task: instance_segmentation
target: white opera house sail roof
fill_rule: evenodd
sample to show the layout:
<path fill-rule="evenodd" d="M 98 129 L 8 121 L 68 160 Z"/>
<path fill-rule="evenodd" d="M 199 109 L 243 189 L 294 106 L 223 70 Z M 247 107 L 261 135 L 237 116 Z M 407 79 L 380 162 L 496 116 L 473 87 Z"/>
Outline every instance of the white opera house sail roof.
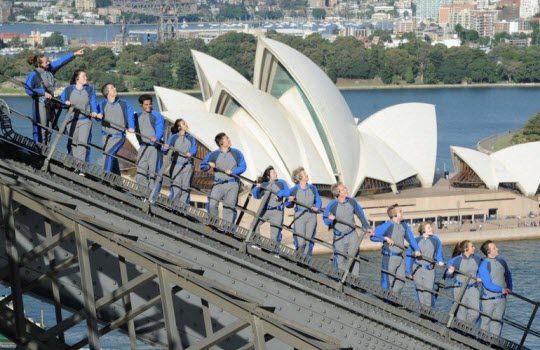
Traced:
<path fill-rule="evenodd" d="M 453 163 L 456 173 L 451 180 L 454 186 L 459 187 L 484 187 L 494 190 L 499 189 L 500 187 L 518 190 L 525 195 L 530 196 L 534 196 L 539 192 L 540 182 L 540 142 L 531 142 L 513 146 L 500 150 L 489 155 L 475 150 L 454 146 L 450 147 Z"/>
<path fill-rule="evenodd" d="M 273 165 L 281 177 L 291 184 L 290 175 L 296 167 L 303 166 L 310 175 L 311 181 L 324 191 L 339 179 L 349 188 L 351 194 L 362 192 L 374 193 L 397 190 L 409 186 L 431 187 L 434 173 L 437 138 L 435 109 L 433 105 L 415 103 L 401 104 L 384 109 L 358 124 L 339 90 L 323 71 L 303 54 L 282 43 L 266 38 L 259 38 L 258 42 L 253 83 L 219 60 L 200 52 L 192 52 L 202 94 L 202 101 L 186 94 L 165 88 L 155 87 L 161 112 L 170 122 L 182 117 L 190 124 L 190 131 L 204 148 L 215 150 L 214 136 L 220 132 L 228 132 L 235 146 L 244 153 L 247 165 L 245 176 L 254 179 L 269 165 Z"/>

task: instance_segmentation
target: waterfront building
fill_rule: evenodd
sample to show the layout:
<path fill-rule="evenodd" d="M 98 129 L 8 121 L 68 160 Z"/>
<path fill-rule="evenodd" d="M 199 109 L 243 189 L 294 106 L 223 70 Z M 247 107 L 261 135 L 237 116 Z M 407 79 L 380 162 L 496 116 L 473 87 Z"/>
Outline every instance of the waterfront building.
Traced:
<path fill-rule="evenodd" d="M 311 176 L 311 180 L 324 194 L 336 180 L 342 181 L 354 194 L 395 192 L 411 187 L 432 187 L 437 139 L 435 107 L 431 104 L 409 103 L 389 107 L 376 113 L 361 123 L 355 119 L 343 97 L 335 85 L 322 70 L 304 55 L 288 46 L 270 39 L 258 38 L 254 76 L 252 84 L 230 67 L 216 59 L 200 52 L 192 51 L 202 93 L 202 101 L 182 93 L 159 87 L 155 88 L 161 112 L 169 121 L 182 114 L 202 148 L 210 149 L 214 147 L 214 136 L 219 132 L 226 132 L 243 152 L 247 163 L 246 177 L 255 178 L 269 163 L 291 183 L 290 176 L 297 165 L 303 165 Z M 403 138 L 404 134 L 425 135 L 420 138 Z"/>
<path fill-rule="evenodd" d="M 75 0 L 75 7 L 77 11 L 90 11 L 95 10 L 96 6 L 96 0 Z"/>
<path fill-rule="evenodd" d="M 534 196 L 539 193 L 540 179 L 540 158 L 537 156 L 540 151 L 540 142 L 531 142 L 512 146 L 498 151 L 491 154 L 486 154 L 482 152 L 455 146 L 451 146 L 451 152 L 453 164 L 457 174 L 450 181 L 456 187 L 470 187 L 485 188 L 496 190 L 500 187 L 518 191 L 527 196 Z"/>

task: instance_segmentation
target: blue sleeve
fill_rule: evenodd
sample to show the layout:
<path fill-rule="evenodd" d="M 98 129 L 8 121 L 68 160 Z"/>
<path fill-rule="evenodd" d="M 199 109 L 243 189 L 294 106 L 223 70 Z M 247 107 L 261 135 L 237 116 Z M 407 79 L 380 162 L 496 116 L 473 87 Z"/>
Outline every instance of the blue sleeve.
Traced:
<path fill-rule="evenodd" d="M 280 179 L 276 181 L 279 183 L 284 187 L 279 192 L 278 190 L 277 196 L 281 199 L 285 197 L 288 197 L 290 193 L 287 183 L 283 180 Z"/>
<path fill-rule="evenodd" d="M 370 240 L 374 242 L 379 242 L 384 243 L 384 235 L 386 231 L 390 226 L 393 223 L 389 220 L 387 221 L 381 225 L 375 228 L 374 233 L 374 235 L 370 237 Z"/>
<path fill-rule="evenodd" d="M 406 239 L 415 251 L 421 251 L 419 246 L 414 237 L 414 235 L 411 230 L 408 224 L 405 223 L 406 232 L 405 235 Z"/>
<path fill-rule="evenodd" d="M 210 162 L 210 157 L 217 151 L 212 151 L 214 152 L 210 152 L 205 156 L 200 164 L 200 170 L 204 172 L 207 172 L 210 168 L 211 167 L 207 164 Z"/>
<path fill-rule="evenodd" d="M 71 85 L 68 85 L 63 91 L 60 98 L 61 98 L 62 102 L 64 102 L 68 101 L 69 97 L 69 92 L 72 90 Z"/>
<path fill-rule="evenodd" d="M 355 204 L 355 211 L 357 216 L 360 220 L 364 229 L 370 229 L 370 225 L 365 216 L 365 214 L 360 204 L 355 200 L 353 200 Z"/>
<path fill-rule="evenodd" d="M 26 86 L 25 91 L 29 96 L 33 97 L 43 95 L 45 94 L 45 89 L 38 85 L 39 78 L 38 80 L 37 72 L 34 70 L 27 75 L 25 83 Z"/>
<path fill-rule="evenodd" d="M 488 260 L 484 260 L 481 264 L 478 271 L 478 276 L 482 281 L 483 284 L 486 289 L 490 291 L 495 293 L 499 293 L 502 292 L 503 288 L 492 281 L 491 276 L 488 269 L 488 264 L 489 264 Z"/>
<path fill-rule="evenodd" d="M 167 144 L 171 147 L 172 147 L 171 144 L 172 140 L 175 135 L 176 134 L 171 134 L 168 138 L 166 142 L 166 144 Z M 167 153 L 168 151 L 168 149 L 167 149 L 163 146 L 162 145 L 161 150 L 162 152 Z"/>
<path fill-rule="evenodd" d="M 136 128 L 135 115 L 132 107 L 131 104 L 126 101 L 126 108 L 127 118 L 128 128 L 133 129 L 135 129 Z"/>
<path fill-rule="evenodd" d="M 408 276 L 412 274 L 412 267 L 414 259 L 413 256 L 413 252 L 411 248 L 411 246 L 410 246 L 407 248 L 405 261 L 406 265 L 405 264 L 406 271 L 406 275 Z"/>
<path fill-rule="evenodd" d="M 49 70 L 54 74 L 55 73 L 61 68 L 75 58 L 75 55 L 72 53 L 67 53 L 56 60 L 52 62 L 51 62 Z"/>
<path fill-rule="evenodd" d="M 156 117 L 155 134 L 156 142 L 160 143 L 162 139 L 164 134 L 164 124 L 165 124 L 163 116 L 159 113 L 154 113 L 155 117 Z"/>
<path fill-rule="evenodd" d="M 314 189 L 315 199 L 315 207 L 319 210 L 321 209 L 322 205 L 322 201 L 320 197 L 319 193 L 316 187 L 317 186 L 311 185 Z"/>
<path fill-rule="evenodd" d="M 333 226 L 333 220 L 331 220 L 327 217 L 330 215 L 330 211 L 332 206 L 336 200 L 334 199 L 327 204 L 327 205 L 323 214 L 323 220 L 326 226 L 331 227 Z"/>
<path fill-rule="evenodd" d="M 90 103 L 91 111 L 95 113 L 97 113 L 97 99 L 95 89 L 93 86 L 90 86 Z"/>
<path fill-rule="evenodd" d="M 246 165 L 244 157 L 242 153 L 238 150 L 235 151 L 238 152 L 239 162 L 239 163 L 236 168 L 232 170 L 232 174 L 235 175 L 240 175 L 245 172 L 246 168 Z"/>
<path fill-rule="evenodd" d="M 461 255 L 457 255 L 449 260 L 447 263 L 447 267 L 453 266 L 456 270 L 457 269 L 458 259 L 462 258 L 461 257 Z M 445 277 L 451 278 L 452 277 L 455 275 L 455 272 L 451 274 L 448 273 L 448 271 L 445 272 Z"/>
<path fill-rule="evenodd" d="M 285 201 L 285 205 L 287 208 L 291 208 L 294 207 L 295 203 L 293 202 L 288 201 L 288 198 L 286 202 Z M 287 197 L 290 197 L 294 191 L 294 189 L 298 186 L 296 185 L 295 185 L 289 189 Z"/>
<path fill-rule="evenodd" d="M 189 138 L 191 142 L 191 146 L 189 154 L 190 153 L 193 157 L 197 152 L 197 142 L 195 138 L 191 135 L 189 133 Z"/>
<path fill-rule="evenodd" d="M 262 192 L 262 188 L 260 188 L 256 186 L 254 186 L 252 190 L 252 194 L 253 198 L 258 199 L 262 198 L 261 197 Z"/>
<path fill-rule="evenodd" d="M 106 102 L 106 100 L 102 100 L 99 104 L 98 102 L 97 109 L 97 113 L 103 114 L 104 112 L 104 105 Z"/>
<path fill-rule="evenodd" d="M 436 247 L 435 258 L 437 261 L 438 262 L 444 262 L 444 260 L 442 244 L 441 240 L 437 237 L 436 236 L 432 236 L 435 240 L 437 244 Z"/>

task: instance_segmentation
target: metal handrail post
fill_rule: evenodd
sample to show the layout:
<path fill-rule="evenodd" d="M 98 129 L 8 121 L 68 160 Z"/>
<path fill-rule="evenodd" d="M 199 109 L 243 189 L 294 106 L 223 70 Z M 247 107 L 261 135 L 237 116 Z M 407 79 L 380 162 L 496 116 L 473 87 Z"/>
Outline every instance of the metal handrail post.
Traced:
<path fill-rule="evenodd" d="M 64 133 L 69 122 L 75 122 L 75 118 L 70 121 L 68 117 L 68 115 L 72 114 L 74 110 L 74 106 L 70 106 L 67 112 L 63 122 L 60 128 L 57 133 L 55 138 L 53 142 L 49 147 L 49 151 L 44 161 L 44 163 L 41 169 L 43 171 L 48 171 L 49 167 L 50 160 L 58 144 L 60 139 Z"/>
<path fill-rule="evenodd" d="M 467 276 L 467 280 L 464 282 L 462 287 L 460 291 L 459 297 L 455 300 L 449 313 L 449 319 L 446 326 L 448 328 L 450 328 L 458 308 L 461 304 L 461 302 L 467 289 L 467 287 L 472 277 L 468 275 L 464 275 Z"/>
<path fill-rule="evenodd" d="M 539 306 L 540 305 L 536 304 L 531 315 L 525 330 L 520 342 L 519 346 L 522 347 L 524 344 L 527 336 L 529 332 L 535 317 Z"/>

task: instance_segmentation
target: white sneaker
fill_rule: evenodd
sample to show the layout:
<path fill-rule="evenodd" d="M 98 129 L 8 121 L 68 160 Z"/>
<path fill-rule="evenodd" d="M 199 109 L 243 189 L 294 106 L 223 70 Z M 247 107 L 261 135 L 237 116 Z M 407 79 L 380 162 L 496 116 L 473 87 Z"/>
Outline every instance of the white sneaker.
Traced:
<path fill-rule="evenodd" d="M 255 245 L 251 245 L 251 249 L 252 248 L 256 250 L 261 250 L 261 248 Z"/>
<path fill-rule="evenodd" d="M 82 177 L 85 177 L 85 173 L 81 172 L 79 172 L 78 175 Z"/>

